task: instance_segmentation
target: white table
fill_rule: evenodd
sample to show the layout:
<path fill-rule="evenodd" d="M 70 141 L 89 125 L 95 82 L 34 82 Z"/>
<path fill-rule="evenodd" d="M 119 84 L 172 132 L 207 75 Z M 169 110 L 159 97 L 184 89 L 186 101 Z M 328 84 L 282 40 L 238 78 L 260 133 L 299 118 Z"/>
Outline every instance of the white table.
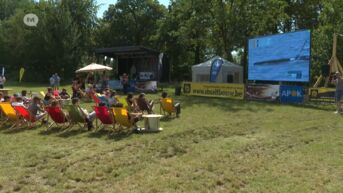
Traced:
<path fill-rule="evenodd" d="M 0 92 L 2 92 L 4 96 L 8 96 L 8 94 L 11 90 L 12 92 L 12 89 L 0 89 Z"/>
<path fill-rule="evenodd" d="M 164 129 L 160 128 L 160 118 L 164 115 L 154 114 L 148 114 L 146 115 L 142 115 L 142 116 L 144 119 L 144 123 L 145 127 L 144 130 L 147 131 L 160 131 Z"/>

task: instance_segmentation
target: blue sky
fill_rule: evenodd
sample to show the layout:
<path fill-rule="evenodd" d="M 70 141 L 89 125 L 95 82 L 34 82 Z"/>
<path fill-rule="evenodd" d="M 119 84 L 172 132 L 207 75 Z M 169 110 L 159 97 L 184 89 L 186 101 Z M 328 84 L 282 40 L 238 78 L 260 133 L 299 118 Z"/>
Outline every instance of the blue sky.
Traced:
<path fill-rule="evenodd" d="M 115 4 L 116 0 L 97 0 L 97 3 L 98 5 L 101 4 L 98 11 L 97 15 L 98 17 L 102 17 L 104 12 L 107 10 L 109 5 L 111 4 Z M 169 0 L 158 0 L 160 3 L 166 6 L 170 5 L 169 4 Z"/>

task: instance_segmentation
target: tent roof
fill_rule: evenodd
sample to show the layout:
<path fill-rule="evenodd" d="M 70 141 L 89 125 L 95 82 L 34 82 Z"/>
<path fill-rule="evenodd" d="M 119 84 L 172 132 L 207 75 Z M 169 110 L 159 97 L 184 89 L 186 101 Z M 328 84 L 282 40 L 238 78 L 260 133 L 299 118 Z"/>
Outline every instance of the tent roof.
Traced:
<path fill-rule="evenodd" d="M 199 64 L 193 65 L 192 68 L 210 67 L 211 67 L 212 63 L 212 61 L 214 61 L 216 59 L 222 59 L 224 62 L 222 66 L 225 67 L 225 66 L 228 67 L 232 67 L 243 68 L 242 66 L 235 64 L 224 59 L 218 56 L 216 56 L 214 57 L 209 60 Z"/>
<path fill-rule="evenodd" d="M 91 63 L 91 64 L 84 67 L 80 69 L 76 70 L 76 73 L 83 72 L 88 72 L 103 71 L 107 71 L 105 70 L 109 71 L 113 69 L 112 68 L 107 66 L 102 65 L 94 63 Z"/>

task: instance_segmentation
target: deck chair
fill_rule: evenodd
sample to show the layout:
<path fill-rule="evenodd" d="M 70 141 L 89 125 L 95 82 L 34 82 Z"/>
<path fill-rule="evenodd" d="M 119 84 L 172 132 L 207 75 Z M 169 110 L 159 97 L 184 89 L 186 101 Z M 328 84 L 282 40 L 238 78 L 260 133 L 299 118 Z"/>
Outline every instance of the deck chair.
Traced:
<path fill-rule="evenodd" d="M 66 105 L 66 108 L 68 112 L 69 118 L 70 127 L 71 127 L 77 124 L 78 125 L 82 128 L 87 128 L 86 118 L 82 111 L 79 107 L 72 105 Z"/>
<path fill-rule="evenodd" d="M 129 114 L 126 108 L 112 108 L 112 111 L 114 115 L 116 123 L 118 123 L 121 128 L 125 127 L 126 128 L 132 128 L 134 125 L 130 122 L 129 115 Z"/>
<path fill-rule="evenodd" d="M 51 118 L 53 122 L 52 123 L 47 125 L 47 129 L 49 129 L 54 125 L 58 126 L 61 125 L 62 127 L 66 127 L 64 129 L 68 128 L 70 125 L 70 123 L 65 114 L 62 110 L 61 107 L 46 107 L 45 109 L 47 112 L 49 116 L 47 121 L 49 122 L 49 117 Z"/>
<path fill-rule="evenodd" d="M 116 97 L 117 101 L 120 103 L 122 103 L 124 108 L 128 108 L 129 105 L 128 104 L 126 99 L 122 97 L 118 97 L 120 96 Z"/>
<path fill-rule="evenodd" d="M 116 123 L 114 119 L 113 113 L 105 106 L 94 106 L 93 108 L 96 114 L 96 129 L 101 130 L 102 129 L 107 125 L 111 125 L 113 131 L 115 128 L 115 123 Z M 101 125 L 99 125 L 98 124 L 98 120 L 99 120 Z M 98 128 L 101 126 L 103 126 L 100 129 Z"/>
<path fill-rule="evenodd" d="M 98 106 L 100 102 L 100 99 L 95 95 L 97 94 L 92 94 L 91 96 L 96 106 Z"/>
<path fill-rule="evenodd" d="M 19 124 L 19 120 L 16 113 L 15 109 L 13 108 L 9 102 L 1 102 L 0 105 L 0 107 L 2 111 L 3 118 L 0 122 L 0 126 L 2 126 L 7 123 L 11 123 L 12 124 L 10 128 L 13 128 Z"/>
<path fill-rule="evenodd" d="M 171 116 L 175 115 L 176 117 L 176 110 L 174 106 L 174 103 L 172 98 L 162 98 L 160 102 L 160 112 L 163 111 L 163 115 L 166 115 L 166 113 Z"/>
<path fill-rule="evenodd" d="M 107 106 L 109 106 L 109 103 L 105 96 L 97 96 L 97 97 L 99 100 L 99 102 L 103 103 Z"/>
<path fill-rule="evenodd" d="M 32 127 L 36 125 L 35 124 L 40 120 L 45 116 L 43 116 L 38 119 L 37 120 L 36 116 L 31 113 L 26 107 L 22 106 L 13 106 L 13 107 L 17 113 L 18 118 L 22 118 L 24 120 L 28 127 Z"/>

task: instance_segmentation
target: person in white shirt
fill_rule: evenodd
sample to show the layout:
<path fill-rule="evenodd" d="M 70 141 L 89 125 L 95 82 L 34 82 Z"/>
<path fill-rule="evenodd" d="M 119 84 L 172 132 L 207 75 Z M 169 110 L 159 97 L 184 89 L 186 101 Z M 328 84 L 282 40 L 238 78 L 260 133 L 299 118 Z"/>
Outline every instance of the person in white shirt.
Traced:
<path fill-rule="evenodd" d="M 4 84 L 6 81 L 6 80 L 5 76 L 0 76 L 0 89 L 3 89 L 4 88 Z"/>

